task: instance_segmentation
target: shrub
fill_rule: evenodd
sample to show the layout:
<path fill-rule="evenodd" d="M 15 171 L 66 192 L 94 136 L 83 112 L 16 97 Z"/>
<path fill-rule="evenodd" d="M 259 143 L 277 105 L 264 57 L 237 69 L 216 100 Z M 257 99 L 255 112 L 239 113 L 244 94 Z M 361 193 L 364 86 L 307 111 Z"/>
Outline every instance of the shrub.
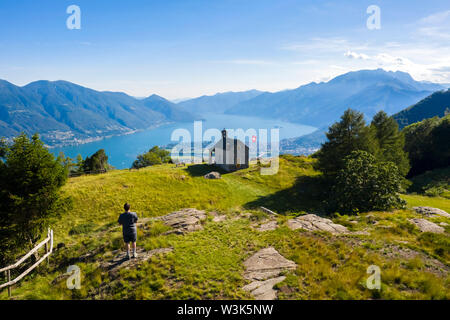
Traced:
<path fill-rule="evenodd" d="M 400 198 L 398 193 L 401 188 L 402 178 L 398 171 L 397 167 L 391 162 L 381 163 L 377 163 L 375 157 L 368 153 L 363 151 L 353 151 L 344 161 L 344 168 L 338 173 L 332 194 L 334 198 L 332 202 L 337 211 L 353 213 L 377 210 L 381 211 L 396 208 L 400 208 L 404 207 L 406 203 Z"/>
<path fill-rule="evenodd" d="M 146 153 L 137 157 L 137 160 L 134 161 L 132 167 L 133 168 L 137 169 L 150 166 L 155 165 L 166 163 L 170 163 L 171 161 L 170 152 L 166 150 L 162 149 L 161 149 L 157 146 L 155 146 Z"/>

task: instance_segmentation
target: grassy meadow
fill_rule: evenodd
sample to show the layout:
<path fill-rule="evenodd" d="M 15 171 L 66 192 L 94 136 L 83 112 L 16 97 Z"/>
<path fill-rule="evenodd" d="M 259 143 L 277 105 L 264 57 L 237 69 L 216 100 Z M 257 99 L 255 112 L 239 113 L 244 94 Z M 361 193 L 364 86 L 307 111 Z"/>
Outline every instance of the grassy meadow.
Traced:
<path fill-rule="evenodd" d="M 279 299 L 450 299 L 450 278 L 448 274 L 450 256 L 449 225 L 445 226 L 447 234 L 421 233 L 408 219 L 419 216 L 409 208 L 420 205 L 432 206 L 450 212 L 450 200 L 444 197 L 431 197 L 414 194 L 401 195 L 408 204 L 408 209 L 389 212 L 370 212 L 351 217 L 343 213 L 333 215 L 332 220 L 345 226 L 351 231 L 363 231 L 369 233 L 335 236 L 322 232 L 311 233 L 300 230 L 291 231 L 286 225 L 287 219 L 306 213 L 322 214 L 314 195 L 322 191 L 315 181 L 321 175 L 313 169 L 314 158 L 288 156 L 281 156 L 279 173 L 272 176 L 261 176 L 257 165 L 234 173 L 223 174 L 222 179 L 208 180 L 202 177 L 212 169 L 204 164 L 177 168 L 173 165 L 154 166 L 138 170 L 117 170 L 104 174 L 71 178 L 64 188 L 64 193 L 73 197 L 73 208 L 54 221 L 55 244 L 64 243 L 65 247 L 54 252 L 49 265 L 43 265 L 13 288 L 13 299 L 251 299 L 250 294 L 240 289 L 249 282 L 243 278 L 245 260 L 260 249 L 273 245 L 284 257 L 297 263 L 297 269 L 286 274 L 286 280 L 277 285 Z M 149 229 L 138 229 L 138 245 L 148 250 L 173 246 L 173 252 L 154 257 L 135 268 L 121 269 L 119 278 L 113 278 L 99 268 L 99 262 L 112 258 L 112 251 L 123 248 L 121 230 L 116 223 L 124 202 L 129 202 L 140 218 L 160 216 L 186 207 L 214 211 L 227 215 L 227 220 L 215 223 L 210 215 L 201 230 L 184 235 L 162 234 L 169 229 L 160 222 L 149 222 Z M 82 286 L 80 290 L 68 290 L 64 281 L 53 281 L 74 262 L 80 267 L 82 274 Z M 279 229 L 263 232 L 256 231 L 252 226 L 268 217 L 259 210 L 260 205 L 278 212 Z M 367 267 L 374 264 L 381 268 L 381 291 L 366 289 Z M 430 221 L 450 223 L 445 217 L 434 217 Z M 79 261 L 79 257 L 90 253 L 92 258 Z M 2 291 L 0 297 L 7 300 L 7 291 Z"/>

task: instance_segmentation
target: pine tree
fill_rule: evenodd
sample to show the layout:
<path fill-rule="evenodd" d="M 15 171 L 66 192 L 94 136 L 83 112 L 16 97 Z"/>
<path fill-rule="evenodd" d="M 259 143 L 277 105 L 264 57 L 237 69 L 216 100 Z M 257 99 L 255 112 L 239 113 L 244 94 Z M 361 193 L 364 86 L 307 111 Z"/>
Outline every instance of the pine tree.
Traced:
<path fill-rule="evenodd" d="M 44 146 L 36 134 L 30 140 L 24 133 L 15 138 L 13 144 L 3 149 L 2 153 L 0 169 L 0 261 L 11 257 L 15 250 L 19 250 L 26 247 L 32 247 L 40 237 L 41 233 L 47 228 L 51 218 L 58 215 L 70 204 L 69 200 L 61 197 L 60 189 L 65 184 L 68 174 L 67 170 Z"/>
<path fill-rule="evenodd" d="M 399 131 L 398 124 L 393 118 L 388 116 L 384 111 L 379 111 L 374 117 L 371 123 L 371 127 L 373 128 L 379 149 L 378 155 L 376 155 L 379 161 L 385 162 L 389 161 L 395 164 L 398 168 L 401 175 L 406 176 L 410 168 L 408 154 L 404 151 L 405 143 L 405 136 Z"/>
<path fill-rule="evenodd" d="M 83 171 L 86 172 L 99 172 L 104 171 L 109 169 L 110 167 L 108 163 L 108 157 L 106 154 L 104 149 L 100 149 L 90 157 L 86 157 L 83 164 Z"/>
<path fill-rule="evenodd" d="M 335 176 L 344 166 L 344 158 L 348 156 L 353 151 L 362 150 L 373 154 L 377 152 L 377 145 L 375 141 L 374 133 L 372 129 L 366 126 L 363 114 L 351 109 L 347 109 L 339 121 L 331 126 L 327 134 L 328 141 L 323 144 L 321 150 L 317 153 L 318 161 L 318 167 L 326 176 Z"/>

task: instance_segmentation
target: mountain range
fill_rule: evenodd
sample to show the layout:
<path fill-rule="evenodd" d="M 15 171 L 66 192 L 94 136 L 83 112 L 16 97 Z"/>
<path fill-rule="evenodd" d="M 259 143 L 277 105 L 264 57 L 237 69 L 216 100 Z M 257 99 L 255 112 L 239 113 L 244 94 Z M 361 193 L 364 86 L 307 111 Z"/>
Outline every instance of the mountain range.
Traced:
<path fill-rule="evenodd" d="M 327 82 L 317 83 L 313 82 L 295 89 L 272 93 L 263 93 L 251 99 L 241 102 L 225 111 L 229 114 L 236 114 L 258 116 L 265 118 L 274 118 L 320 127 L 327 125 L 337 120 L 347 108 L 351 108 L 363 112 L 369 120 L 378 110 L 383 110 L 389 114 L 394 114 L 424 98 L 436 91 L 444 89 L 443 85 L 416 81 L 408 74 L 403 72 L 389 72 L 382 69 L 375 70 L 364 70 L 346 73 Z"/>
<path fill-rule="evenodd" d="M 22 87 L 17 86 L 1 79 L 0 84 L 0 136 L 10 138 L 22 132 L 30 134 L 38 132 L 45 143 L 49 145 L 58 145 L 90 141 L 107 136 L 130 133 L 139 130 L 153 127 L 165 123 L 183 120 L 188 121 L 194 120 L 195 116 L 191 113 L 182 109 L 175 104 L 161 97 L 154 95 L 144 99 L 137 99 L 120 92 L 100 92 L 65 81 L 36 81 Z"/>
<path fill-rule="evenodd" d="M 263 92 L 256 90 L 248 90 L 250 91 L 238 92 L 232 92 L 218 93 L 214 95 L 210 96 L 203 96 L 196 98 L 183 101 L 178 103 L 178 105 L 185 110 L 201 114 L 214 112 L 215 113 L 222 113 L 245 101 L 249 100 L 258 96 L 265 92 Z"/>
<path fill-rule="evenodd" d="M 419 122 L 425 119 L 436 117 L 443 117 L 450 114 L 450 89 L 435 92 L 409 107 L 391 116 L 398 122 L 400 130 L 401 129 L 411 124 Z M 302 154 L 309 154 L 320 148 L 320 145 L 326 141 L 326 137 L 325 132 L 328 132 L 328 127 L 324 126 L 310 134 L 295 138 L 285 139 L 280 142 L 280 148 L 283 153 Z"/>
<path fill-rule="evenodd" d="M 390 114 L 394 114 L 414 104 L 435 92 L 445 89 L 443 85 L 414 80 L 409 74 L 402 72 L 390 72 L 379 69 L 350 72 L 339 76 L 327 82 L 317 83 L 313 82 L 294 89 L 271 93 L 254 90 L 239 92 L 228 92 L 186 100 L 176 103 L 171 102 L 157 95 L 152 95 L 146 98 L 136 98 L 120 92 L 100 92 L 65 81 L 37 81 L 21 87 L 0 79 L 0 137 L 10 138 L 22 132 L 30 134 L 38 132 L 45 143 L 51 146 L 87 142 L 108 136 L 125 134 L 154 127 L 165 123 L 181 121 L 188 122 L 199 119 L 206 113 L 219 113 L 254 116 L 264 118 L 284 120 L 318 127 L 323 133 L 330 124 L 338 119 L 348 107 L 364 113 L 368 120 L 379 110 L 383 110 Z M 309 146 L 323 138 L 323 134 L 315 133 L 311 136 L 301 138 L 299 142 Z M 290 145 L 298 144 L 291 140 Z"/>
<path fill-rule="evenodd" d="M 436 92 L 415 104 L 405 109 L 400 112 L 393 115 L 393 118 L 398 121 L 400 129 L 413 123 L 419 122 L 425 119 L 435 117 L 435 116 L 442 117 L 450 113 L 450 89 Z"/>

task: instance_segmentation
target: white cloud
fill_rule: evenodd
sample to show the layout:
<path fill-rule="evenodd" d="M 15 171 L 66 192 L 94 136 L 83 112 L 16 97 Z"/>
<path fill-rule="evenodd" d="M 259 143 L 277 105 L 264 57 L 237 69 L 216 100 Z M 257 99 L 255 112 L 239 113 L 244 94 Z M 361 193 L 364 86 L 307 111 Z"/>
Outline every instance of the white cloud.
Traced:
<path fill-rule="evenodd" d="M 450 40 L 450 10 L 440 12 L 430 15 L 419 20 L 418 25 L 419 25 L 418 30 L 418 34 L 425 37 L 438 39 L 441 40 Z"/>
<path fill-rule="evenodd" d="M 352 51 L 348 51 L 343 55 L 345 56 L 352 59 L 369 60 L 370 58 L 369 56 L 365 54 L 360 54 Z"/>
<path fill-rule="evenodd" d="M 440 24 L 445 22 L 450 16 L 450 10 L 446 10 L 448 11 L 439 12 L 428 16 L 421 19 L 420 20 L 419 22 L 422 24 Z"/>

